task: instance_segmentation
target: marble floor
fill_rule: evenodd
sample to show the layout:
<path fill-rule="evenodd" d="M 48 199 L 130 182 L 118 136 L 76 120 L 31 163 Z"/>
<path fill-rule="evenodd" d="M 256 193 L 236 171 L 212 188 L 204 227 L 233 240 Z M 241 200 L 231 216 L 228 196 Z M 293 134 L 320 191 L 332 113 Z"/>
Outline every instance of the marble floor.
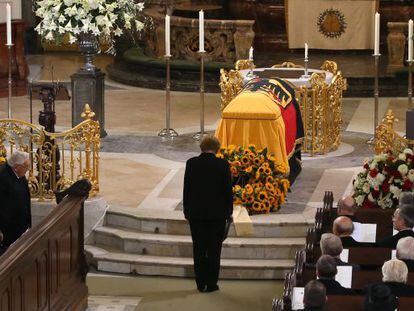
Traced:
<path fill-rule="evenodd" d="M 173 140 L 163 140 L 156 135 L 164 127 L 165 95 L 163 91 L 144 89 L 122 85 L 106 79 L 105 97 L 106 121 L 108 136 L 102 139 L 101 162 L 100 195 L 105 197 L 110 206 L 132 209 L 176 210 L 182 198 L 182 187 L 184 166 L 187 159 L 198 154 L 198 144 L 192 138 L 192 134 L 198 130 L 199 120 L 199 93 L 172 92 L 172 126 L 181 135 Z M 335 200 L 350 192 L 352 180 L 361 167 L 364 159 L 374 153 L 366 142 L 373 134 L 373 116 L 374 102 L 372 98 L 344 98 L 343 103 L 343 121 L 342 144 L 337 151 L 327 155 L 311 157 L 305 154 L 303 158 L 303 169 L 287 198 L 287 202 L 278 213 L 270 215 L 281 219 L 304 218 L 311 219 L 316 207 L 321 205 L 324 191 L 329 190 L 333 191 Z M 81 60 L 79 56 L 67 55 L 44 55 L 28 57 L 32 79 L 37 80 L 50 81 L 52 77 L 51 65 L 53 65 L 53 79 L 65 82 L 69 81 L 70 75 L 79 67 Z M 408 101 L 404 98 L 380 98 L 380 115 L 384 115 L 388 108 L 392 108 L 399 120 L 395 128 L 402 133 L 405 128 L 405 112 Z M 220 94 L 206 94 L 206 129 L 213 132 L 220 116 Z M 71 101 L 58 101 L 56 105 L 57 119 L 57 130 L 61 131 L 71 127 Z M 13 118 L 29 120 L 29 101 L 27 96 L 13 98 Z M 153 298 L 150 294 L 148 300 L 144 299 L 138 304 L 143 306 L 137 310 L 165 310 L 169 303 L 158 303 L 162 298 L 150 308 L 144 305 Z M 7 116 L 7 98 L 0 98 L 0 119 Z M 33 119 L 36 124 L 41 103 L 36 100 L 33 104 Z M 112 60 L 105 55 L 97 58 L 98 65 L 102 68 Z M 212 307 L 203 297 L 195 302 Z M 99 310 L 99 303 L 91 303 L 91 310 Z M 235 298 L 230 296 L 224 298 L 224 305 Z M 270 308 L 270 301 L 267 302 L 265 310 Z M 264 220 L 267 216 L 253 216 Z M 97 296 L 109 293 L 95 292 Z M 268 299 L 281 293 L 277 292 Z M 262 284 L 257 280 L 255 285 Z"/>

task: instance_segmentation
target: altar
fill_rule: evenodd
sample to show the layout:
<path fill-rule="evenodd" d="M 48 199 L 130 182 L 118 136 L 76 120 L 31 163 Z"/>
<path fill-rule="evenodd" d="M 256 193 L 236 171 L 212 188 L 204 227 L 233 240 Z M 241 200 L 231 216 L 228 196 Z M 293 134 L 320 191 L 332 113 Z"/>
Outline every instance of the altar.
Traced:
<path fill-rule="evenodd" d="M 225 146 L 230 145 L 237 145 L 246 146 L 251 143 L 259 147 L 268 147 L 269 151 L 277 155 L 282 163 L 287 163 L 295 150 L 295 146 L 297 142 L 297 122 L 292 122 L 292 117 L 283 118 L 283 112 L 290 102 L 297 102 L 297 109 L 300 113 L 299 117 L 303 120 L 303 138 L 300 142 L 302 151 L 311 155 L 322 154 L 336 150 L 340 144 L 340 132 L 342 121 L 342 93 L 346 87 L 346 81 L 334 62 L 326 60 L 320 69 L 309 69 L 307 77 L 303 77 L 304 68 L 289 62 L 267 68 L 261 68 L 253 69 L 254 65 L 245 60 L 236 64 L 236 70 L 221 71 L 222 109 L 222 117 L 216 134 Z M 260 92 L 252 93 L 250 84 L 264 80 L 272 82 L 275 78 L 284 81 L 290 88 L 285 86 L 276 92 L 274 97 L 278 97 L 279 105 L 273 104 L 266 92 Z M 270 88 L 266 86 L 261 91 L 265 91 Z"/>

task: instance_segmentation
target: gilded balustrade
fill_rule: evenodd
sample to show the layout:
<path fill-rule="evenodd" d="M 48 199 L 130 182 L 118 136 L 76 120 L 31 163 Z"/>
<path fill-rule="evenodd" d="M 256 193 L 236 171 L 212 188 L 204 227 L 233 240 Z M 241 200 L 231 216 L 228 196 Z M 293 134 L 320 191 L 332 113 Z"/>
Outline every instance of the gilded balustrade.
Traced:
<path fill-rule="evenodd" d="M 302 146 L 302 151 L 308 153 L 312 156 L 316 154 L 324 154 L 331 151 L 337 150 L 341 142 L 342 110 L 342 101 L 343 91 L 346 90 L 346 80 L 342 75 L 335 62 L 327 60 L 321 67 L 322 70 L 332 73 L 333 77 L 330 84 L 326 83 L 325 73 L 313 73 L 310 79 L 310 87 L 305 86 L 295 87 L 296 93 L 296 97 L 300 106 L 303 120 L 305 137 Z M 236 70 L 227 71 L 222 69 L 220 78 L 221 96 L 222 102 L 221 107 L 222 111 L 238 93 L 242 91 L 243 87 L 243 77 L 239 70 L 252 68 L 253 64 L 246 60 L 241 60 L 237 62 Z M 277 64 L 272 66 L 272 68 L 304 68 L 289 61 L 282 64 Z"/>
<path fill-rule="evenodd" d="M 403 137 L 394 130 L 394 123 L 399 122 L 399 121 L 394 115 L 393 110 L 389 109 L 379 125 L 378 125 L 376 129 L 375 150 L 376 154 L 386 153 L 390 152 L 395 155 L 397 155 L 407 148 L 413 148 L 414 142 L 413 140 L 410 140 Z"/>
<path fill-rule="evenodd" d="M 30 154 L 31 165 L 28 175 L 29 186 L 32 198 L 36 198 L 40 201 L 54 198 L 54 192 L 67 188 L 76 181 L 80 179 L 88 179 L 92 185 L 90 196 L 96 195 L 99 191 L 99 161 L 100 133 L 99 122 L 92 119 L 95 114 L 90 109 L 88 104 L 82 114 L 84 121 L 68 131 L 60 133 L 50 133 L 39 127 L 21 120 L 7 119 L 0 119 L 0 150 L 2 154 L 10 155 L 16 150 L 24 151 Z"/>

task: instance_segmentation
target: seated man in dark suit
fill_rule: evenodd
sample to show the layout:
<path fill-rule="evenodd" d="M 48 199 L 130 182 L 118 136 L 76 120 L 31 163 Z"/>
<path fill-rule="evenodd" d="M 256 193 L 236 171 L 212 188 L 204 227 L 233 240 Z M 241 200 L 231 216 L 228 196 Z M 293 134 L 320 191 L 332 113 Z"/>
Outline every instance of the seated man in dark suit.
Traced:
<path fill-rule="evenodd" d="M 339 237 L 333 234 L 329 233 L 324 233 L 321 237 L 320 243 L 321 253 L 323 255 L 329 255 L 333 257 L 336 265 L 339 266 L 352 266 L 354 270 L 360 270 L 360 269 L 359 265 L 355 264 L 351 264 L 343 261 L 340 259 L 340 254 L 342 253 L 343 249 L 342 243 Z"/>
<path fill-rule="evenodd" d="M 414 286 L 408 285 L 406 284 L 408 275 L 408 269 L 404 262 L 397 259 L 393 259 L 385 262 L 382 268 L 383 279 L 383 283 L 389 287 L 392 294 L 398 297 L 403 296 L 414 296 Z"/>
<path fill-rule="evenodd" d="M 310 280 L 306 285 L 304 289 L 304 296 L 303 301 L 304 307 L 303 311 L 322 311 L 325 309 L 326 299 L 327 301 L 326 293 L 326 289 L 324 285 L 320 282 L 316 280 Z"/>
<path fill-rule="evenodd" d="M 357 242 L 352 236 L 352 234 L 354 230 L 354 226 L 352 221 L 349 217 L 343 216 L 339 216 L 341 217 L 338 217 L 334 220 L 333 225 L 332 232 L 341 239 L 342 245 L 344 248 L 365 246 L 363 245 L 365 244 Z"/>
<path fill-rule="evenodd" d="M 349 218 L 353 221 L 358 222 L 358 221 L 355 215 L 357 208 L 357 206 L 355 200 L 352 196 L 346 196 L 339 200 L 337 206 L 337 215 L 340 216 L 345 216 Z"/>
<path fill-rule="evenodd" d="M 397 244 L 396 251 L 396 258 L 404 262 L 407 266 L 409 272 L 414 272 L 414 238 L 412 237 L 406 237 L 400 239 Z"/>
<path fill-rule="evenodd" d="M 194 269 L 197 287 L 200 292 L 212 292 L 219 289 L 217 284 L 220 268 L 220 260 L 222 244 L 225 233 L 226 222 L 231 220 L 233 209 L 233 201 L 232 180 L 229 163 L 225 160 L 215 156 L 220 148 L 220 143 L 217 138 L 210 136 L 206 136 L 200 143 L 201 154 L 188 160 L 186 166 L 184 179 L 183 208 L 185 218 L 189 221 L 193 245 Z"/>
<path fill-rule="evenodd" d="M 356 293 L 352 290 L 344 287 L 334 279 L 337 273 L 337 266 L 333 257 L 328 255 L 322 255 L 318 260 L 316 266 L 316 275 L 319 281 L 325 286 L 327 295 L 347 295 Z"/>
<path fill-rule="evenodd" d="M 400 197 L 399 202 L 399 207 L 395 211 L 392 220 L 394 229 L 398 231 L 398 233 L 390 237 L 384 239 L 378 243 L 378 246 L 383 247 L 396 248 L 397 243 L 399 239 L 409 236 L 414 237 L 414 231 L 412 230 L 414 226 L 414 194 L 407 192 L 403 192 Z"/>

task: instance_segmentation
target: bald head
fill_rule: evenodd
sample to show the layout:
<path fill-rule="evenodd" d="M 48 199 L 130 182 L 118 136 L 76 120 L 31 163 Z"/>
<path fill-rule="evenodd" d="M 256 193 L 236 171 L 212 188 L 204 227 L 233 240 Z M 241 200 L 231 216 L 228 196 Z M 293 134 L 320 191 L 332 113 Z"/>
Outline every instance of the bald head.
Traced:
<path fill-rule="evenodd" d="M 333 226 L 332 231 L 336 236 L 341 237 L 346 237 L 352 235 L 354 228 L 354 226 L 352 221 L 349 217 L 343 216 L 339 216 L 341 217 L 337 217 L 333 223 Z"/>
<path fill-rule="evenodd" d="M 355 213 L 357 206 L 356 208 L 356 203 L 353 197 L 351 196 L 348 196 L 344 197 L 338 201 L 338 210 L 337 208 L 338 215 L 342 215 L 353 216 Z"/>

